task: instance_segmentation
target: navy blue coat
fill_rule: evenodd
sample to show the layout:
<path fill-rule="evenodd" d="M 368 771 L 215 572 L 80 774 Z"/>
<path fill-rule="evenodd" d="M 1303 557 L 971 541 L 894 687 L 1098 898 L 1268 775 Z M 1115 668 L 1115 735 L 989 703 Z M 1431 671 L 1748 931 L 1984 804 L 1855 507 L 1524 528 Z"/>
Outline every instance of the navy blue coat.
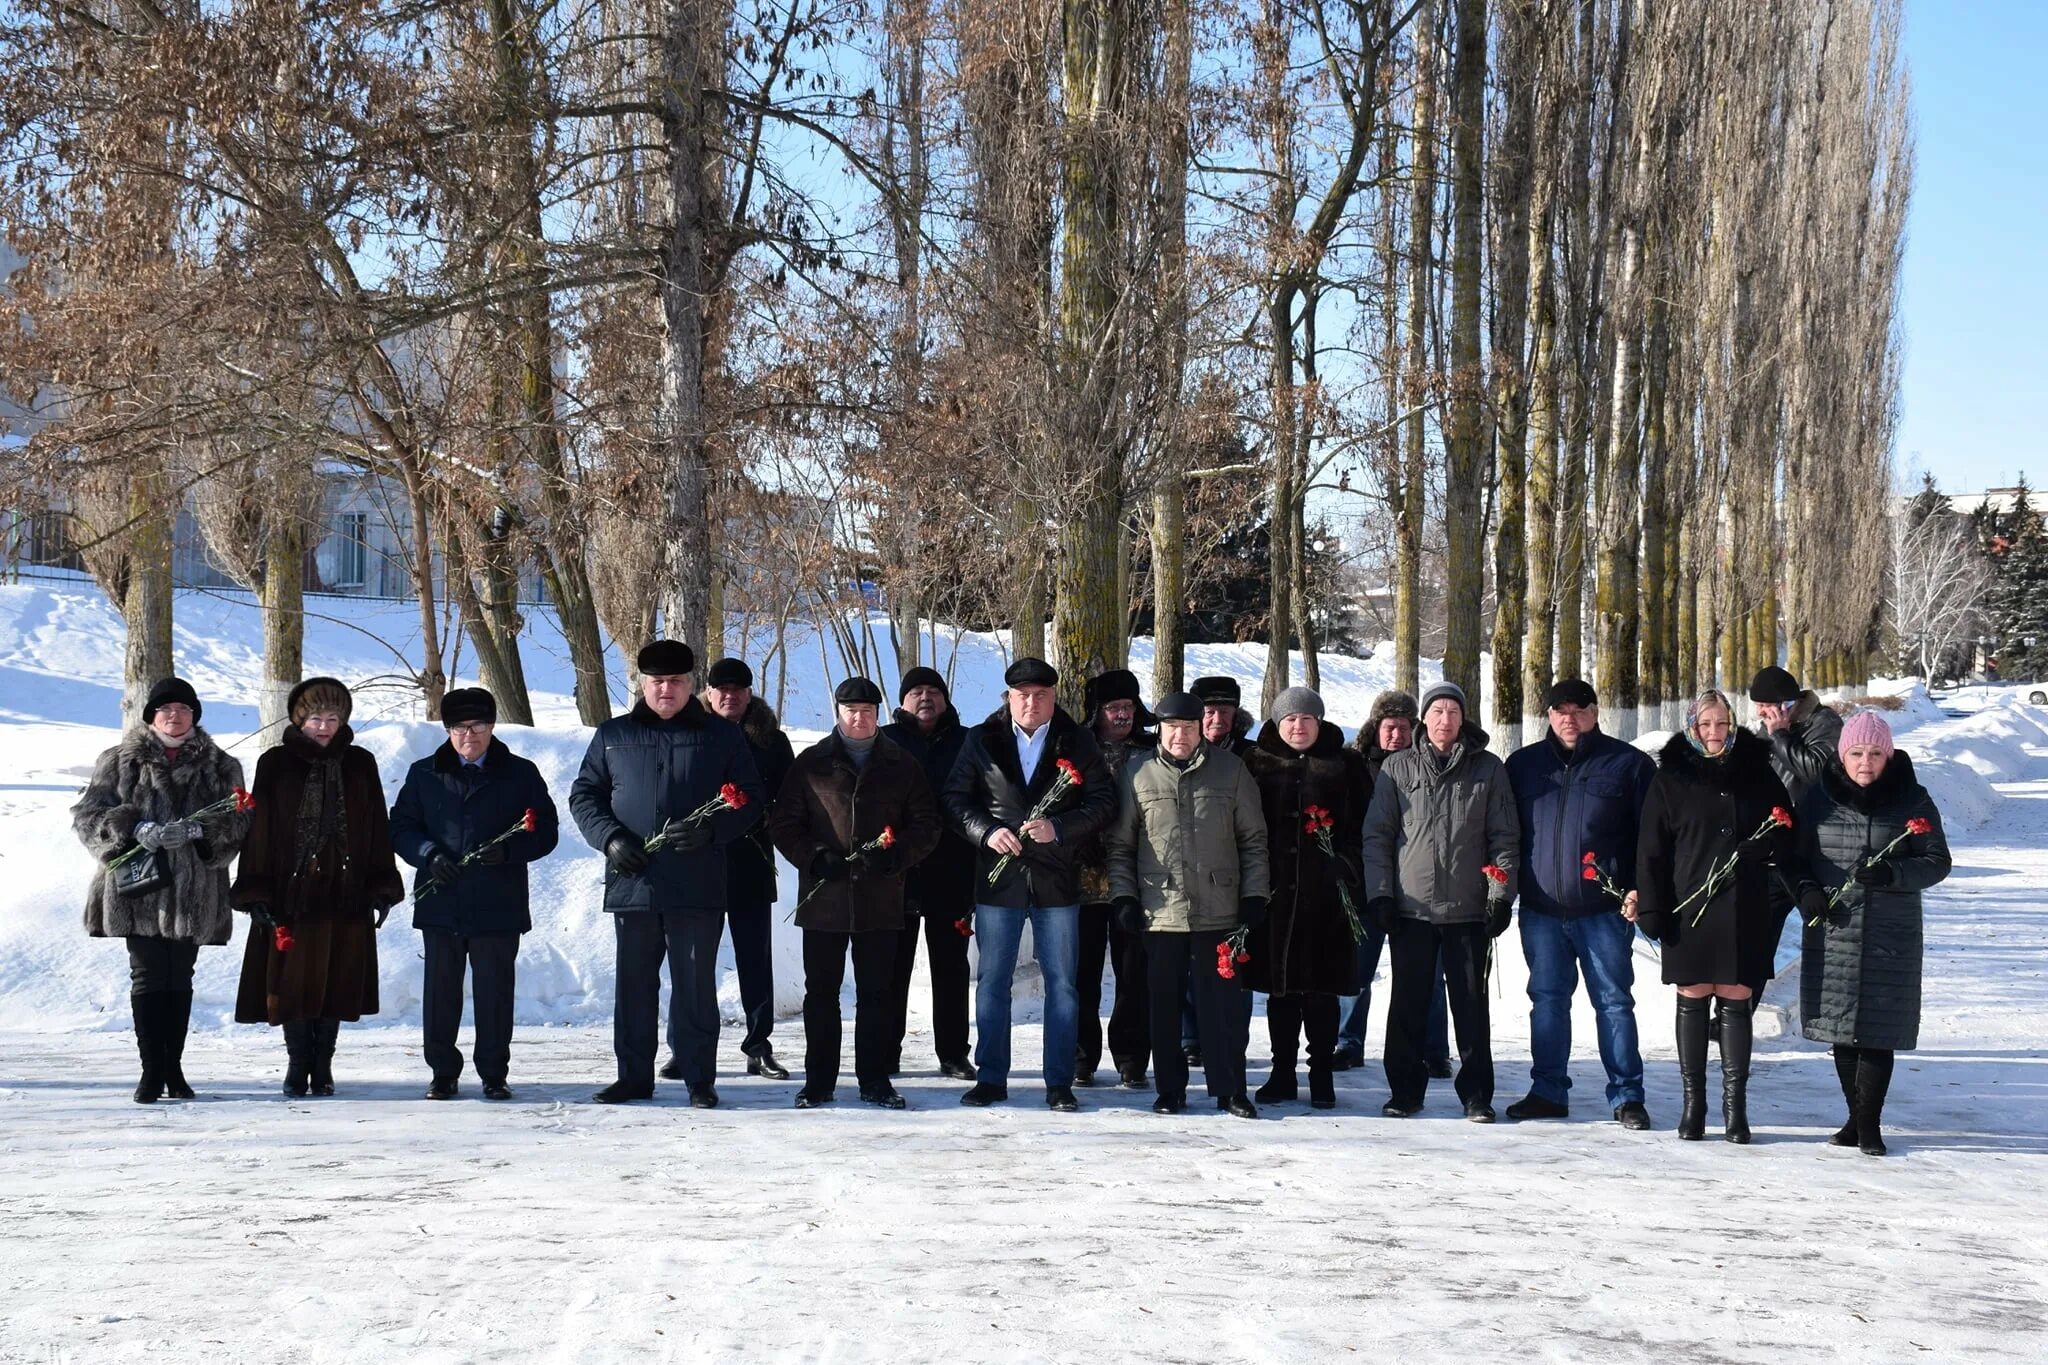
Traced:
<path fill-rule="evenodd" d="M 684 817 L 716 798 L 725 784 L 735 784 L 747 798 L 744 807 L 711 816 L 712 843 L 690 853 L 671 845 L 657 851 L 645 872 L 627 877 L 606 865 L 605 908 L 610 912 L 723 913 L 727 907 L 728 860 L 725 848 L 741 838 L 761 819 L 768 798 L 742 728 L 707 711 L 694 695 L 674 717 L 664 721 L 641 701 L 627 714 L 598 726 L 570 794 L 569 809 L 584 840 L 600 852 L 617 833 L 646 841 L 672 818 Z"/>
<path fill-rule="evenodd" d="M 526 865 L 547 856 L 558 845 L 559 823 L 556 807 L 537 767 L 493 738 L 478 769 L 465 769 L 449 742 L 412 764 L 390 814 L 390 837 L 396 855 L 414 869 L 423 869 L 438 850 L 458 860 L 513 827 L 529 808 L 536 813 L 535 831 L 516 835 L 499 846 L 505 855 L 503 863 L 466 866 L 453 886 L 433 889 L 425 877 L 414 879 L 413 927 L 471 935 L 526 933 L 531 930 Z"/>
<path fill-rule="evenodd" d="M 1549 734 L 1510 755 L 1506 767 L 1520 822 L 1522 858 L 1518 885 L 1523 910 L 1571 919 L 1620 910 L 1618 901 L 1583 876 L 1583 856 L 1591 850 L 1610 881 L 1625 891 L 1636 888 L 1637 836 L 1641 812 L 1657 768 L 1652 759 L 1633 746 L 1596 729 L 1582 735 L 1575 749 L 1567 751 Z"/>

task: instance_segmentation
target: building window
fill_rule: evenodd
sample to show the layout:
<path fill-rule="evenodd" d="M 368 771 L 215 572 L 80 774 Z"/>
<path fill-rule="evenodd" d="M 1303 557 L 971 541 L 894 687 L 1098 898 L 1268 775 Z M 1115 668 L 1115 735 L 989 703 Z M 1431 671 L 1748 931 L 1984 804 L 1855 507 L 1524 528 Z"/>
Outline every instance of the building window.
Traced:
<path fill-rule="evenodd" d="M 337 515 L 334 526 L 333 588 L 358 589 L 364 586 L 367 578 L 368 556 L 367 534 L 368 526 L 367 513 L 349 512 Z"/>

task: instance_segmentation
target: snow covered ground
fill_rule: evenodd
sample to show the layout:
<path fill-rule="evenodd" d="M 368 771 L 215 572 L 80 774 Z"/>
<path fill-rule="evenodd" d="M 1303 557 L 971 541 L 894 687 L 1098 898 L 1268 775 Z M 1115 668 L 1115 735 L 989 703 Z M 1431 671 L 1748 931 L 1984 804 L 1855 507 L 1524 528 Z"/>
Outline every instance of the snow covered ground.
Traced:
<path fill-rule="evenodd" d="M 2048 1358 L 2048 978 L 2048 729 L 2042 712 L 2005 693 L 1950 710 L 1910 697 L 1901 736 L 1948 811 L 1958 870 L 1930 899 L 1923 1048 L 1902 1058 L 1886 1120 L 1895 1155 L 1880 1162 L 1823 1144 L 1841 1105 L 1826 1052 L 1793 1036 L 1760 1042 L 1751 1100 L 1754 1146 L 1677 1142 L 1669 996 L 1644 954 L 1637 984 L 1656 1132 L 1628 1134 L 1607 1120 L 1588 1010 L 1576 1017 L 1574 1118 L 1559 1124 L 1471 1126 L 1439 1082 L 1421 1118 L 1385 1121 L 1378 1064 L 1342 1075 L 1336 1112 L 1271 1105 L 1257 1124 L 1203 1111 L 1162 1119 L 1135 1092 L 1085 1091 L 1080 1115 L 1049 1114 L 1033 1077 L 1037 1027 L 1019 1025 L 1012 1105 L 968 1112 L 913 1038 L 904 1114 L 856 1105 L 799 1114 L 793 1084 L 740 1079 L 736 1030 L 727 1030 L 725 1108 L 706 1114 L 674 1102 L 607 1110 L 586 1100 L 610 1074 L 608 932 L 591 911 L 596 863 L 565 856 L 540 893 L 548 919 L 526 945 L 511 1104 L 423 1102 L 412 937 L 395 914 L 380 943 L 393 1025 L 344 1029 L 335 1099 L 292 1101 L 277 1093 L 283 1048 L 271 1031 L 220 1024 L 238 949 L 207 950 L 188 1066 L 201 1100 L 136 1107 L 120 946 L 85 939 L 75 917 L 84 864 L 63 814 L 94 753 L 110 741 L 106 634 L 88 593 L 59 602 L 34 586 L 0 591 L 0 1111 L 0 1360 L 427 1360 L 1325 1361 L 1393 1349 L 1410 1359 L 1860 1361 Z M 1513 934 L 1503 939 L 1493 1031 L 1502 1106 L 1526 1085 L 1525 975 Z M 203 689 L 232 736 L 247 636 L 233 620 L 189 647 L 224 664 Z M 1332 712 L 1349 725 L 1369 703 L 1378 661 L 1347 661 Z M 396 718 L 364 734 L 390 764 L 435 738 L 427 726 Z M 565 719 L 524 743 L 563 788 L 575 731 Z M 993 697 L 984 677 L 962 668 L 963 710 Z M 785 1017 L 776 1038 L 787 1060 L 801 1056 L 801 1021 Z M 342 648 L 318 644 L 311 665 L 347 667 Z M 782 950 L 783 998 L 793 1006 L 794 952 Z M 1263 1079 L 1264 1023 L 1254 1021 L 1254 1080 Z M 1383 979 L 1368 1046 L 1382 1038 Z"/>

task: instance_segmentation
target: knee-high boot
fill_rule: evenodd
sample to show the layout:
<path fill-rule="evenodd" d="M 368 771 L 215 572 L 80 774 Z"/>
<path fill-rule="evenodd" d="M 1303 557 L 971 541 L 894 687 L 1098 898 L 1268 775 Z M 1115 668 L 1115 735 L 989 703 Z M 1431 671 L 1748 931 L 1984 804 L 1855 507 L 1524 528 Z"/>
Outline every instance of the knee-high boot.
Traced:
<path fill-rule="evenodd" d="M 312 1053 L 310 1083 L 314 1095 L 331 1096 L 335 1093 L 332 1064 L 338 1038 L 339 1020 L 323 1018 L 312 1022 L 314 1048 Z"/>
<path fill-rule="evenodd" d="M 1747 1001 L 1724 1001 L 1722 1003 L 1720 1048 L 1723 1088 L 1724 1139 L 1731 1143 L 1748 1144 L 1751 1134 L 1746 1115 L 1746 1089 L 1750 1066 L 1753 1032 L 1753 1016 Z"/>
<path fill-rule="evenodd" d="M 1292 1101 L 1299 1097 L 1296 1064 L 1303 1017 L 1299 999 L 1293 996 L 1279 995 L 1268 997 L 1267 1014 L 1273 1057 L 1269 1081 L 1256 1091 L 1258 1103 L 1274 1103 Z"/>
<path fill-rule="evenodd" d="M 1699 1141 L 1704 1135 L 1705 1111 L 1704 1073 L 1707 1041 L 1708 1000 L 1678 995 L 1676 1008 L 1675 1035 L 1682 1089 L 1682 1108 L 1677 1130 L 1679 1138 Z"/>
<path fill-rule="evenodd" d="M 189 1028 L 192 992 L 188 990 L 162 993 L 156 998 L 160 1001 L 158 1020 L 161 1031 L 159 1046 L 160 1063 L 165 1091 L 169 1098 L 180 1100 L 194 1100 L 195 1094 L 182 1072 L 182 1055 Z"/>
<path fill-rule="evenodd" d="M 1848 1147 L 1857 1145 L 1857 1115 L 1855 1089 L 1859 1049 L 1851 1045 L 1837 1043 L 1832 1048 L 1834 1064 L 1848 1114 L 1847 1120 L 1829 1139 L 1830 1145 Z"/>
<path fill-rule="evenodd" d="M 164 1092 L 161 1057 L 160 994 L 131 995 L 131 1010 L 141 1068 L 140 1076 L 133 1097 L 136 1103 L 154 1103 Z"/>
<path fill-rule="evenodd" d="M 1889 1050 L 1865 1048 L 1859 1051 L 1855 1077 L 1854 1119 L 1856 1127 L 1856 1144 L 1865 1155 L 1885 1156 L 1887 1149 L 1882 1137 L 1880 1124 L 1882 1112 L 1894 1066 L 1895 1054 Z"/>

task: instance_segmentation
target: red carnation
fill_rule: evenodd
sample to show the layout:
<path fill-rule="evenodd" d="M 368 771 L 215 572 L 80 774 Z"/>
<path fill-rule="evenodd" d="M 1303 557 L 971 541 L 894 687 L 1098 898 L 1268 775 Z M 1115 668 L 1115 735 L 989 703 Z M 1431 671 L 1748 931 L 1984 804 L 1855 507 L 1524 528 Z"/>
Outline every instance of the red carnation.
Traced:
<path fill-rule="evenodd" d="M 1921 817 L 1913 817 L 1906 822 L 1906 829 L 1909 834 L 1925 836 L 1931 833 L 1933 828 L 1931 821 Z"/>
<path fill-rule="evenodd" d="M 1250 954 L 1241 948 L 1234 956 L 1234 960 L 1239 963 L 1247 963 L 1250 959 Z"/>
<path fill-rule="evenodd" d="M 1591 882 L 1596 882 L 1600 880 L 1600 873 L 1597 867 L 1588 862 L 1582 869 L 1582 879 Z"/>
<path fill-rule="evenodd" d="M 737 810 L 743 808 L 748 804 L 748 798 L 743 790 L 735 784 L 729 782 L 722 785 L 720 792 L 721 799 L 730 809 Z"/>
<path fill-rule="evenodd" d="M 279 924 L 274 927 L 273 934 L 273 940 L 276 951 L 283 953 L 291 952 L 295 944 L 295 939 L 288 925 Z"/>
<path fill-rule="evenodd" d="M 234 810 L 239 813 L 247 813 L 254 810 L 256 803 L 252 794 L 246 790 L 238 787 L 233 794 Z"/>
<path fill-rule="evenodd" d="M 964 937 L 973 937 L 970 919 L 964 917 L 955 920 L 954 927 L 957 933 Z"/>
<path fill-rule="evenodd" d="M 1593 851 L 1587 850 L 1582 857 L 1582 865 L 1591 866 L 1595 864 L 1597 860 L 1597 856 Z"/>
<path fill-rule="evenodd" d="M 883 830 L 876 841 L 880 848 L 885 849 L 891 848 L 896 841 L 896 836 L 892 826 L 885 826 Z"/>
<path fill-rule="evenodd" d="M 1771 821 L 1780 827 L 1791 828 L 1794 823 L 1792 815 L 1785 807 L 1774 807 L 1771 812 Z"/>
<path fill-rule="evenodd" d="M 1508 878 L 1506 872 L 1497 865 L 1490 863 L 1483 866 L 1482 871 L 1484 875 L 1498 885 L 1505 885 Z"/>
<path fill-rule="evenodd" d="M 1069 759 L 1063 757 L 1056 760 L 1056 766 L 1066 777 L 1071 784 L 1077 786 L 1083 785 L 1082 774 L 1078 767 Z"/>
<path fill-rule="evenodd" d="M 523 831 L 530 833 L 535 832 L 537 828 L 537 812 L 531 808 L 524 810 L 521 823 Z"/>

